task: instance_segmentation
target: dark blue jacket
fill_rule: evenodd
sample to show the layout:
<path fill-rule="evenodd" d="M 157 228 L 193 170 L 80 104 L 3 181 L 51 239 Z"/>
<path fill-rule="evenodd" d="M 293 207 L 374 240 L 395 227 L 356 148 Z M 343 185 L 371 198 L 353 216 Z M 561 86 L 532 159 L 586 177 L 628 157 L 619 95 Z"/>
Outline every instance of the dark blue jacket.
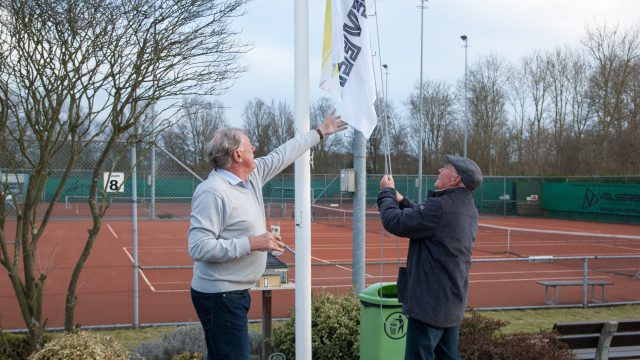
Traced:
<path fill-rule="evenodd" d="M 377 201 L 384 228 L 392 234 L 410 239 L 406 270 L 401 269 L 398 281 L 398 296 L 405 314 L 432 326 L 439 327 L 450 327 L 459 325 L 462 321 L 466 307 L 468 284 L 468 275 L 471 264 L 471 255 L 478 225 L 478 213 L 473 201 L 472 192 L 465 188 L 458 187 L 436 192 L 430 191 L 424 203 L 415 206 L 408 201 L 403 201 L 401 205 L 395 201 L 395 190 L 391 188 L 382 188 Z"/>

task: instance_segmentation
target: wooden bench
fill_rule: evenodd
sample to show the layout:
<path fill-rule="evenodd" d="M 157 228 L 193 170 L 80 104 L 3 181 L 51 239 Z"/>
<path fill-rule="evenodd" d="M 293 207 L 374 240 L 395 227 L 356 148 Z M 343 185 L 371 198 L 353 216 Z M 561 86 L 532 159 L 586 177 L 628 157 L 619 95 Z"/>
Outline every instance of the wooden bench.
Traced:
<path fill-rule="evenodd" d="M 559 333 L 558 339 L 568 345 L 573 351 L 577 359 L 593 359 L 597 360 L 618 359 L 636 359 L 640 358 L 640 319 L 638 320 L 604 321 L 589 322 L 561 323 L 555 324 L 553 329 Z"/>
<path fill-rule="evenodd" d="M 571 286 L 584 286 L 585 282 L 581 280 L 568 280 L 566 281 L 537 281 L 538 284 L 545 286 L 545 296 L 544 298 L 545 304 L 553 305 L 557 305 L 559 292 L 560 287 Z M 606 292 L 605 287 L 614 284 L 613 282 L 602 280 L 588 280 L 586 285 L 590 287 L 591 301 L 595 303 L 606 303 Z M 596 285 L 601 288 L 601 296 L 599 300 L 596 296 L 595 289 Z M 554 295 L 553 300 L 549 298 L 549 288 L 554 288 Z"/>

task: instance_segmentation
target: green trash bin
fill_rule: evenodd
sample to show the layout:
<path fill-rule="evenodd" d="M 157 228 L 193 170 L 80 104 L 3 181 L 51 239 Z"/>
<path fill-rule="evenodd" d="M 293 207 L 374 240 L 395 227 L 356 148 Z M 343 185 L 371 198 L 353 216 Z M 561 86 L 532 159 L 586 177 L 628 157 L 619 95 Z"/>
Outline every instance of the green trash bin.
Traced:
<path fill-rule="evenodd" d="M 364 290 L 359 296 L 361 302 L 360 311 L 360 360 L 381 360 L 404 359 L 405 346 L 408 323 L 408 319 L 402 312 L 402 307 L 397 298 L 397 284 L 392 282 L 373 284 Z"/>

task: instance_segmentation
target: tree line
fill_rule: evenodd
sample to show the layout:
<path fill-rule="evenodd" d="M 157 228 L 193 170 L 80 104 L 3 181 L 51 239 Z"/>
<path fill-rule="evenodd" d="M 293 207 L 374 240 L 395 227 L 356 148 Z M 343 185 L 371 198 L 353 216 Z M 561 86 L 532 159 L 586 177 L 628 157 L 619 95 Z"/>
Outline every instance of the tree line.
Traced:
<path fill-rule="evenodd" d="M 445 153 L 463 154 L 465 126 L 468 132 L 468 156 L 477 161 L 486 175 L 523 175 L 538 176 L 561 175 L 621 175 L 638 174 L 640 163 L 640 36 L 638 26 L 625 29 L 604 25 L 587 26 L 581 43 L 574 47 L 565 46 L 546 51 L 534 50 L 523 56 L 517 64 L 509 63 L 496 54 L 485 56 L 470 64 L 467 76 L 466 102 L 464 78 L 453 84 L 438 80 L 427 80 L 423 83 L 422 112 L 420 117 L 419 80 L 410 96 L 400 104 L 394 104 L 379 94 L 375 104 L 379 122 L 367 145 L 367 172 L 380 173 L 385 171 L 384 156 L 389 152 L 393 173 L 416 174 L 421 146 L 425 174 L 436 173 Z M 293 136 L 293 117 L 291 107 L 287 102 L 255 98 L 247 102 L 242 113 L 242 127 L 257 148 L 256 155 L 263 155 Z M 212 109 L 224 109 L 220 102 L 190 99 L 184 102 L 184 121 L 164 137 L 164 144 L 178 153 L 189 153 L 190 157 L 180 159 L 204 172 L 200 143 L 196 138 L 203 122 L 193 123 L 194 103 L 205 102 Z M 314 150 L 314 173 L 334 173 L 352 164 L 351 134 L 347 132 Z M 310 113 L 312 126 L 324 117 L 333 106 L 330 99 L 320 98 L 311 104 Z M 209 116 L 220 120 L 205 123 L 229 126 L 224 111 L 211 112 Z M 192 134 L 192 144 L 179 147 L 174 134 Z M 188 123 L 189 132 L 179 130 Z"/>

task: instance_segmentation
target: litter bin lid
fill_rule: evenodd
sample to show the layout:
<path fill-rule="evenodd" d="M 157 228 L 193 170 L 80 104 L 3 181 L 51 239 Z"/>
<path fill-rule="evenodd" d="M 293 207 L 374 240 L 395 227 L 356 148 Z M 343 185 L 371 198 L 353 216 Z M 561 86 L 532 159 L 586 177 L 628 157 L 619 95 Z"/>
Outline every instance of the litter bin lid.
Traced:
<path fill-rule="evenodd" d="M 402 305 L 398 302 L 397 295 L 397 284 L 394 282 L 385 282 L 381 283 L 377 283 L 373 284 L 366 288 L 363 292 L 358 295 L 361 301 L 372 304 L 381 305 Z"/>

